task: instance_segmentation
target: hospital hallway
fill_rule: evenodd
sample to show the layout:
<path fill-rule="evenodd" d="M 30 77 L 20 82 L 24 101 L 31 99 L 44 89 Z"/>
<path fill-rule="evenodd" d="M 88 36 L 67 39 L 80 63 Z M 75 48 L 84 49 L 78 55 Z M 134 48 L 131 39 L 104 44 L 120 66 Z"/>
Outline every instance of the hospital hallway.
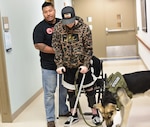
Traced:
<path fill-rule="evenodd" d="M 1 123 L 0 121 L 0 127 L 47 127 L 47 125 L 45 115 L 44 104 L 43 97 L 43 93 L 42 93 L 13 121 L 13 123 Z M 150 127 L 150 94 L 149 92 L 149 96 L 144 95 L 138 96 L 140 97 L 133 98 L 133 102 L 129 118 L 127 127 Z M 114 73 L 118 71 L 122 73 L 122 74 L 127 73 L 138 71 L 140 71 L 147 70 L 147 69 L 140 58 L 136 57 L 131 57 L 127 58 L 120 58 L 104 59 L 103 64 L 103 72 L 109 76 L 112 73 Z M 90 112 L 90 110 L 87 106 L 87 102 L 86 98 L 84 94 L 81 94 L 80 99 L 81 109 L 82 107 L 83 112 Z M 71 127 L 88 127 L 82 118 L 80 114 L 79 115 L 79 122 L 77 123 L 72 125 Z M 56 119 L 56 127 L 63 127 L 64 122 L 67 120 L 67 117 L 59 117 L 59 119 Z M 118 111 L 115 117 L 115 118 L 113 127 L 115 127 L 115 123 L 116 124 L 120 122 L 120 114 Z M 89 124 L 93 125 L 92 122 L 91 117 L 93 116 L 87 115 L 89 116 L 85 116 L 85 118 Z M 104 127 L 105 127 L 104 123 L 103 126 Z M 135 86 L 136 88 L 136 83 Z M 57 94 L 56 97 L 57 99 Z"/>

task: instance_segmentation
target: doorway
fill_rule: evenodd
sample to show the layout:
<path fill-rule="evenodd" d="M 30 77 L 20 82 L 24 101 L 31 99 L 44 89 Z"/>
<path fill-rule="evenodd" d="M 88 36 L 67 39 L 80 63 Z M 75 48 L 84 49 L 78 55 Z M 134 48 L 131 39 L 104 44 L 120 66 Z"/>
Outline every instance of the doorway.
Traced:
<path fill-rule="evenodd" d="M 74 7 L 76 11 L 76 15 L 77 15 L 83 18 L 84 22 L 91 26 L 92 30 L 93 44 L 94 54 L 99 57 L 106 57 L 131 56 L 135 56 L 137 55 L 137 51 L 136 28 L 136 1 L 134 0 L 93 0 L 95 1 L 87 0 L 73 0 L 73 7 Z"/>
<path fill-rule="evenodd" d="M 3 38 L 2 30 L 1 13 L 0 16 L 0 114 L 1 120 L 0 122 L 12 122 L 12 117 L 10 105 L 9 95 L 8 88 L 7 79 L 6 66 L 5 59 Z"/>

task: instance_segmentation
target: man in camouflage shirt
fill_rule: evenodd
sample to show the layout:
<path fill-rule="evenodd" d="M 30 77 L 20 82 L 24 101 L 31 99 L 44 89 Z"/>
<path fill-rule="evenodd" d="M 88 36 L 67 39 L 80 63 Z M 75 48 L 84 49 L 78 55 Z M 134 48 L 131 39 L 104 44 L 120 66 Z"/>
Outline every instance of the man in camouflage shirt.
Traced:
<path fill-rule="evenodd" d="M 77 83 L 79 86 L 82 79 L 83 74 L 86 74 L 85 79 L 83 84 L 83 88 L 85 89 L 88 102 L 88 106 L 92 109 L 92 120 L 95 125 L 100 124 L 100 119 L 97 113 L 97 110 L 93 108 L 93 106 L 96 102 L 95 95 L 95 90 L 93 89 L 93 85 L 96 79 L 94 75 L 92 74 L 91 69 L 91 65 L 90 60 L 91 62 L 93 54 L 92 41 L 92 35 L 88 25 L 86 25 L 80 17 L 75 16 L 75 13 L 73 8 L 69 6 L 62 8 L 62 20 L 55 25 L 53 35 L 52 41 L 52 45 L 55 51 L 55 60 L 57 67 L 57 73 L 61 74 L 64 73 L 63 82 L 64 87 L 67 88 L 71 113 L 73 113 L 73 109 L 76 101 L 75 90 L 74 82 L 76 73 L 78 69 L 80 69 L 80 73 L 78 74 Z M 78 118 L 77 111 L 74 116 L 69 117 L 67 121 L 65 122 L 65 126 L 70 126 L 71 121 L 73 123 L 78 122 Z"/>

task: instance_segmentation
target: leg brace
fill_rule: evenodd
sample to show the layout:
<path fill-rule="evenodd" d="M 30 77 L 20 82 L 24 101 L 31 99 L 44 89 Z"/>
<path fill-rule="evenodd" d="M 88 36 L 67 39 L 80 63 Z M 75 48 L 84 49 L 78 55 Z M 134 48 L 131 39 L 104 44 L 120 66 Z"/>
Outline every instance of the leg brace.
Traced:
<path fill-rule="evenodd" d="M 95 96 L 96 92 L 95 90 L 90 90 L 92 91 L 86 91 L 86 94 L 88 102 L 88 106 L 92 108 L 93 108 L 93 105 L 96 104 L 96 100 Z"/>
<path fill-rule="evenodd" d="M 66 91 L 68 92 L 69 100 L 70 108 L 74 108 L 75 102 L 76 100 L 75 91 L 69 92 L 71 91 Z"/>

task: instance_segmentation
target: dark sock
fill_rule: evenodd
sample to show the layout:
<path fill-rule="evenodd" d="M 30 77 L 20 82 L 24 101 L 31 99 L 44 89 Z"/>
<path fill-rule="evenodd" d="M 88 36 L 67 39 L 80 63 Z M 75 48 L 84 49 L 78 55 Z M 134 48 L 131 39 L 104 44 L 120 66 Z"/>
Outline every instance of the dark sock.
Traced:
<path fill-rule="evenodd" d="M 73 116 L 74 117 L 78 117 L 77 111 Z"/>
<path fill-rule="evenodd" d="M 100 116 L 97 114 L 93 114 L 92 118 L 97 117 L 95 116 Z"/>

